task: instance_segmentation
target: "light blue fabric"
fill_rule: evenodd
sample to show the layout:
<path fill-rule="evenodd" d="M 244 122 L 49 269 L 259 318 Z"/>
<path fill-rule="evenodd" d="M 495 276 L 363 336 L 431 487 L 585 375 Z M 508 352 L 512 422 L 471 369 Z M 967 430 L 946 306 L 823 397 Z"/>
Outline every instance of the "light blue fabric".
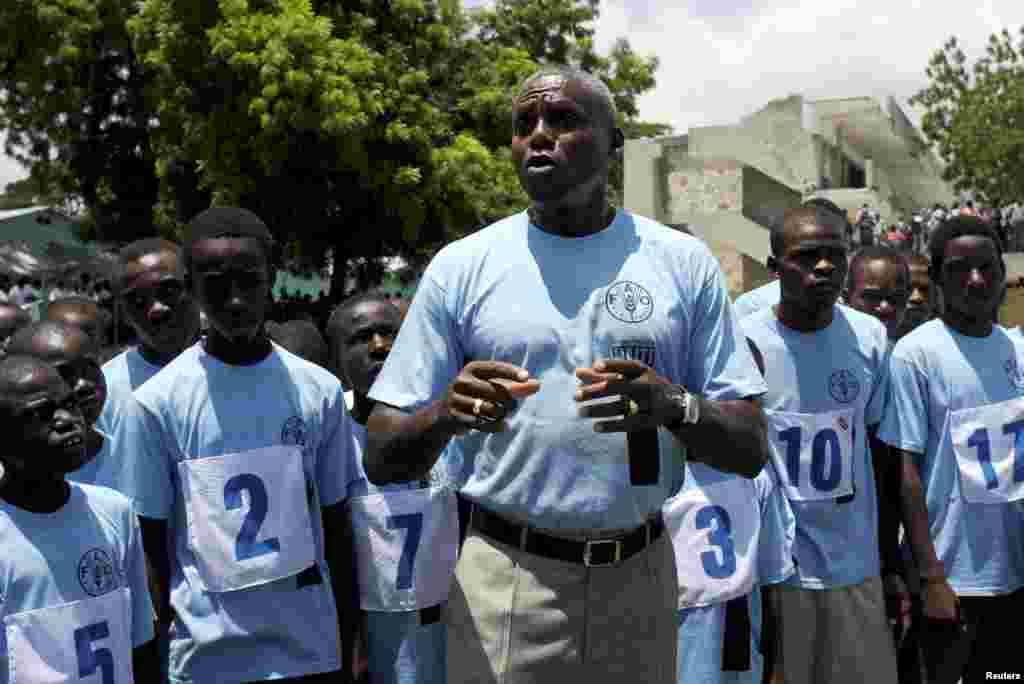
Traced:
<path fill-rule="evenodd" d="M 446 630 L 442 622 L 420 626 L 418 611 L 395 612 L 365 611 L 367 629 L 367 650 L 368 667 L 373 684 L 428 684 L 446 681 L 445 657 L 446 645 Z M 378 492 L 414 489 L 421 485 L 418 481 L 379 486 L 372 485 L 365 474 L 361 454 L 365 448 L 367 436 L 365 427 L 352 420 L 352 431 L 361 457 L 355 458 L 357 477 L 349 486 L 349 498 Z M 428 474 L 431 486 L 444 487 L 449 486 L 444 454 Z"/>
<path fill-rule="evenodd" d="M 34 513 L 20 509 L 0 499 L 0 593 L 0 609 L 5 616 L 89 599 L 128 586 L 132 600 L 131 643 L 135 648 L 154 639 L 154 612 L 150 596 L 137 517 L 128 499 L 111 489 L 72 483 L 69 500 L 59 511 L 47 514 Z M 8 662 L 6 630 L 0 629 L 0 684 L 8 683 Z M 89 579 L 83 582 L 80 573 L 84 571 Z M 131 658 L 131 653 L 116 656 Z"/>
<path fill-rule="evenodd" d="M 736 298 L 733 307 L 735 316 L 740 320 L 762 309 L 771 307 L 779 302 L 781 290 L 778 278 L 768 283 L 743 294 Z"/>
<path fill-rule="evenodd" d="M 121 418 L 130 404 L 134 402 L 133 391 L 161 370 L 161 366 L 154 365 L 145 360 L 136 348 L 131 348 L 115 357 L 102 366 L 102 370 L 107 388 L 107 397 L 101 413 L 94 426 L 105 438 L 104 446 L 93 460 L 77 471 L 68 475 L 67 479 L 88 484 L 96 484 L 116 489 L 121 477 L 122 464 L 115 462 L 112 458 L 113 451 L 111 445 L 117 439 L 116 430 Z"/>
<path fill-rule="evenodd" d="M 722 603 L 713 605 L 679 610 L 678 651 L 678 684 L 761 684 L 764 664 L 760 651 L 762 619 L 760 586 L 756 586 L 748 596 L 751 626 L 751 669 L 743 672 L 722 670 L 723 649 L 725 630 L 726 604 Z"/>
<path fill-rule="evenodd" d="M 958 467 L 952 446 L 949 424 L 951 411 L 993 404 L 1024 395 L 1024 339 L 997 326 L 987 338 L 962 336 L 937 319 L 925 323 L 898 342 L 890 359 L 893 399 L 880 429 L 879 438 L 895 447 L 919 455 L 916 460 L 924 487 L 932 538 L 938 558 L 943 561 L 950 584 L 959 595 L 976 596 L 1010 593 L 1024 586 L 1024 503 L 999 504 L 968 503 L 961 497 Z"/>
<path fill-rule="evenodd" d="M 795 570 L 792 555 L 792 549 L 795 532 L 795 519 L 785 497 L 777 486 L 773 467 L 769 462 L 755 480 L 754 484 L 761 514 L 761 531 L 758 541 L 757 584 L 748 596 L 751 624 L 751 670 L 744 672 L 723 672 L 722 668 L 726 607 L 726 603 L 679 609 L 679 647 L 678 668 L 680 684 L 760 684 L 763 662 L 760 652 L 761 616 L 760 585 L 783 583 Z M 687 466 L 687 476 L 683 490 L 739 476 L 722 473 L 697 462 L 689 462 Z"/>
<path fill-rule="evenodd" d="M 620 210 L 609 228 L 582 238 L 561 238 L 531 225 L 524 211 L 445 247 L 428 266 L 386 364 L 370 392 L 370 398 L 407 410 L 416 410 L 441 397 L 462 368 L 471 360 L 498 360 L 524 367 L 541 382 L 540 392 L 523 400 L 508 420 L 509 430 L 493 435 L 474 431 L 452 441 L 453 463 L 462 463 L 463 494 L 509 518 L 549 530 L 598 532 L 633 528 L 658 511 L 680 478 L 682 462 L 670 449 L 661 449 L 661 479 L 655 487 L 630 485 L 625 434 L 595 434 L 592 419 L 580 419 L 574 396 L 578 383 L 574 372 L 607 356 L 643 360 L 661 375 L 713 400 L 759 396 L 765 389 L 731 309 L 721 269 L 704 242 L 646 219 Z"/>
<path fill-rule="evenodd" d="M 833 322 L 823 330 L 812 333 L 800 333 L 783 326 L 772 309 L 765 309 L 744 319 L 742 326 L 764 356 L 769 391 L 761 400 L 766 410 L 811 414 L 854 408 L 853 500 L 843 503 L 835 499 L 819 501 L 789 501 L 797 524 L 794 551 L 798 569 L 788 583 L 812 589 L 833 588 L 857 584 L 879 574 L 876 489 L 867 438 L 867 428 L 880 422 L 888 393 L 886 329 L 873 317 L 836 304 Z M 779 439 L 769 424 L 769 441 Z M 834 380 L 838 378 L 846 381 L 841 387 Z"/>
<path fill-rule="evenodd" d="M 357 454 L 340 382 L 325 370 L 294 355 L 275 344 L 272 353 L 261 362 L 247 366 L 228 366 L 206 353 L 200 343 L 190 347 L 135 392 L 136 402 L 123 420 L 115 450 L 126 450 L 121 462 L 134 465 L 125 469 L 120 488 L 135 499 L 141 516 L 169 521 L 172 555 L 171 604 L 176 612 L 170 654 L 170 681 L 226 684 L 334 671 L 340 667 L 337 610 L 324 553 L 321 508 L 343 501 L 354 473 L 353 460 Z M 296 444 L 302 449 L 320 581 L 301 585 L 295 575 L 248 589 L 212 594 L 198 589 L 196 561 L 190 548 L 177 464 L 182 460 L 215 456 L 284 444 Z"/>

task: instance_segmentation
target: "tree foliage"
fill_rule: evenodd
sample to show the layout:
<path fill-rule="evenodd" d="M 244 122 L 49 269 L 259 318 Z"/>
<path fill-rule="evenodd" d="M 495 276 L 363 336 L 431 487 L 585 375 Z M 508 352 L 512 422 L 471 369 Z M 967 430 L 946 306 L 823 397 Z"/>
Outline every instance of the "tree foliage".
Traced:
<path fill-rule="evenodd" d="M 946 163 L 945 176 L 960 191 L 972 190 L 984 201 L 1000 206 L 1024 199 L 1024 28 L 1016 37 L 1007 30 L 991 35 L 984 55 L 971 65 L 957 39 L 953 36 L 931 58 L 926 71 L 930 83 L 910 100 L 924 109 L 922 129 Z"/>
<path fill-rule="evenodd" d="M 457 0 L 8 0 L 0 5 L 0 124 L 10 129 L 8 146 L 40 181 L 82 198 L 89 211 L 93 233 L 108 240 L 127 239 L 159 229 L 168 235 L 209 204 L 240 204 L 262 215 L 293 256 L 318 267 L 333 250 L 336 284 L 345 277 L 344 265 L 357 257 L 372 265 L 380 256 L 397 254 L 420 261 L 444 243 L 522 207 L 525 201 L 509 159 L 510 96 L 521 80 L 542 62 L 572 62 L 607 79 L 626 129 L 662 132 L 663 127 L 638 121 L 637 97 L 653 87 L 657 59 L 638 56 L 623 39 L 603 56 L 592 46 L 597 0 L 499 0 L 487 9 L 466 13 Z"/>

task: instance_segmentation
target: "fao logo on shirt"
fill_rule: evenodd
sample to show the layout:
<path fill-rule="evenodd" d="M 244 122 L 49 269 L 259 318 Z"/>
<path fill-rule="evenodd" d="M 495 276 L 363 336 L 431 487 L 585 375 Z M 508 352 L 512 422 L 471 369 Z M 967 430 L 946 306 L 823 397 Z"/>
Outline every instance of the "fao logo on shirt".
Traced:
<path fill-rule="evenodd" d="M 1009 381 L 1013 386 L 1019 389 L 1024 389 L 1024 376 L 1015 358 L 1009 358 L 1003 365 Z"/>
<path fill-rule="evenodd" d="M 640 285 L 629 281 L 620 281 L 612 285 L 608 290 L 606 296 L 606 309 L 616 319 L 626 323 L 640 323 L 649 319 L 653 311 L 653 299 L 648 291 Z"/>
<path fill-rule="evenodd" d="M 94 597 L 103 595 L 117 588 L 118 582 L 114 564 L 110 556 L 104 549 L 94 548 L 86 552 L 82 557 L 78 566 L 78 579 L 84 591 Z"/>
<path fill-rule="evenodd" d="M 293 416 L 284 422 L 281 432 L 281 442 L 285 445 L 295 445 L 300 447 L 304 447 L 306 443 L 306 428 L 303 419 L 297 416 Z"/>
<path fill-rule="evenodd" d="M 829 391 L 831 396 L 839 403 L 848 404 L 854 401 L 860 393 L 860 382 L 852 372 L 846 369 L 842 369 L 832 373 L 829 379 Z"/>

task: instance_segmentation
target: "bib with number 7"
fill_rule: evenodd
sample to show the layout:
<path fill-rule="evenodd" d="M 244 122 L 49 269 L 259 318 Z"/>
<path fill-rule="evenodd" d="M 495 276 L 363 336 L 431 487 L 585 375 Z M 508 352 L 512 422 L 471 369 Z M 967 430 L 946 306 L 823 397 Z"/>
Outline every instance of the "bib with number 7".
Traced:
<path fill-rule="evenodd" d="M 717 604 L 750 593 L 756 580 L 757 542 L 761 525 L 759 503 L 751 480 L 732 479 L 686 490 L 666 502 L 663 511 L 666 526 L 671 534 L 678 572 L 680 589 L 679 608 Z"/>
<path fill-rule="evenodd" d="M 86 681 L 101 684 L 133 684 L 132 660 L 130 591 L 126 586 L 103 595 L 71 603 L 17 613 L 4 618 L 7 640 L 10 684 L 54 684 L 72 681 Z"/>
<path fill-rule="evenodd" d="M 295 575 L 315 564 L 316 556 L 301 449 L 296 446 L 274 446 L 238 453 L 183 461 L 178 464 L 183 491 L 188 530 L 188 543 L 195 557 L 196 568 L 207 592 L 227 592 L 256 586 Z"/>
<path fill-rule="evenodd" d="M 354 533 L 361 608 L 372 611 L 408 611 L 434 606 L 447 600 L 458 553 L 459 524 L 455 495 L 448 488 L 423 488 L 403 491 L 384 492 L 351 498 L 350 507 Z"/>
<path fill-rule="evenodd" d="M 771 453 L 787 498 L 792 501 L 811 501 L 835 499 L 853 493 L 854 416 L 856 410 L 851 408 L 829 412 L 810 414 L 765 410 Z"/>
<path fill-rule="evenodd" d="M 1024 450 L 1024 396 L 994 404 L 951 412 L 950 423 L 951 437 L 959 471 L 962 497 L 972 503 L 1007 503 L 1024 498 Z"/>

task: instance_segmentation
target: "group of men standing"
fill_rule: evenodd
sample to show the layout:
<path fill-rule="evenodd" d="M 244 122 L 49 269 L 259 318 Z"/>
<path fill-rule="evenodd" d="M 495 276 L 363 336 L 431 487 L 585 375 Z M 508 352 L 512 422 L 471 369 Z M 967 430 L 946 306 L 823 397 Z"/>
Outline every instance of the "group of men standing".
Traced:
<path fill-rule="evenodd" d="M 141 343 L 93 372 L 89 335 L 67 322 L 19 330 L 0 363 L 0 416 L 13 443 L 0 455 L 0 594 L 6 630 L 0 641 L 0 683 L 82 680 L 192 683 L 349 681 L 365 659 L 370 682 L 543 683 L 571 677 L 610 682 L 898 682 L 896 633 L 915 622 L 933 681 L 974 682 L 1019 668 L 1003 626 L 1024 602 L 1024 463 L 1017 465 L 1017 439 L 1024 431 L 1024 337 L 993 323 L 1006 285 L 1000 242 L 989 226 L 968 216 L 946 222 L 932 237 L 928 262 L 876 247 L 849 259 L 844 214 L 820 199 L 790 211 L 772 234 L 769 267 L 778 276 L 765 301 L 741 317 L 730 302 L 721 269 L 698 239 L 608 205 L 608 165 L 624 144 L 612 98 L 602 82 L 580 71 L 552 67 L 529 77 L 513 100 L 512 156 L 531 207 L 443 248 L 427 267 L 405 319 L 391 302 L 371 295 L 347 300 L 330 317 L 328 369 L 303 359 L 269 339 L 265 324 L 279 251 L 263 221 L 245 209 L 209 208 L 188 223 L 184 245 L 146 240 L 125 248 L 116 289 Z M 901 524 L 920 584 L 920 611 L 912 611 L 898 539 Z M 941 288 L 942 316 L 929 320 Z M 209 328 L 199 336 L 200 308 Z"/>

